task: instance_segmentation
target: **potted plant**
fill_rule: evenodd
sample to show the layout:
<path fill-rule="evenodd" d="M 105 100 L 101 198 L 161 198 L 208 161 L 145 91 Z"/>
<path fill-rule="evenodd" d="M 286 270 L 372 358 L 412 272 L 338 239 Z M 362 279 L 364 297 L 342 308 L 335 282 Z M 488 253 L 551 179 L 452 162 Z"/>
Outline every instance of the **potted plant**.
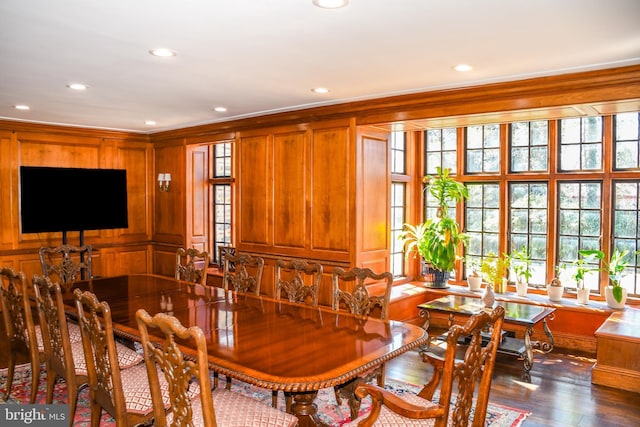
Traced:
<path fill-rule="evenodd" d="M 468 286 L 470 291 L 476 292 L 481 290 L 482 281 L 482 277 L 478 270 L 479 264 L 477 258 L 473 257 L 465 257 L 465 263 L 470 271 L 468 272 L 467 277 Z"/>
<path fill-rule="evenodd" d="M 599 250 L 581 250 L 580 253 L 585 256 L 593 256 L 602 262 L 603 267 L 598 270 L 607 272 L 610 284 L 605 289 L 605 296 L 607 304 L 610 308 L 621 309 L 625 307 L 627 295 L 627 290 L 619 284 L 624 274 L 625 269 L 628 265 L 628 258 L 630 251 L 627 249 L 621 251 L 616 248 L 611 255 L 610 259 L 607 261 L 603 252 Z"/>
<path fill-rule="evenodd" d="M 506 292 L 506 285 L 507 281 L 506 276 L 510 263 L 509 258 L 505 253 L 503 256 L 498 256 L 490 252 L 482 261 L 481 266 L 481 271 L 485 279 L 498 293 L 502 293 Z"/>
<path fill-rule="evenodd" d="M 516 278 L 516 290 L 518 296 L 524 296 L 527 294 L 528 282 L 532 275 L 530 268 L 531 266 L 531 260 L 529 255 L 525 246 L 520 249 L 513 252 L 508 257 L 509 264 Z"/>
<path fill-rule="evenodd" d="M 589 300 L 590 288 L 585 286 L 584 279 L 587 272 L 599 270 L 590 263 L 595 257 L 593 254 L 584 253 L 584 249 L 578 252 L 582 257 L 572 262 L 571 266 L 565 266 L 565 269 L 571 270 L 571 278 L 576 282 L 577 302 L 578 304 L 587 305 Z"/>
<path fill-rule="evenodd" d="M 565 267 L 563 266 L 556 266 L 555 271 L 556 271 L 556 275 L 547 286 L 548 297 L 550 301 L 559 302 L 562 300 L 562 296 L 564 291 L 564 287 L 559 277 L 561 272 Z"/>
<path fill-rule="evenodd" d="M 426 274 L 422 274 L 430 287 L 445 288 L 451 272 L 454 268 L 457 257 L 457 251 L 460 245 L 466 243 L 466 236 L 461 231 L 459 225 L 454 218 L 449 217 L 448 208 L 450 204 L 460 202 L 468 196 L 468 190 L 465 185 L 457 181 L 450 176 L 450 170 L 438 167 L 435 176 L 428 175 L 424 177 L 423 182 L 431 195 L 436 199 L 438 206 L 436 217 L 429 219 L 423 223 L 416 226 L 405 224 L 403 232 L 398 236 L 405 246 L 406 252 L 416 251 L 420 254 L 427 268 Z"/>

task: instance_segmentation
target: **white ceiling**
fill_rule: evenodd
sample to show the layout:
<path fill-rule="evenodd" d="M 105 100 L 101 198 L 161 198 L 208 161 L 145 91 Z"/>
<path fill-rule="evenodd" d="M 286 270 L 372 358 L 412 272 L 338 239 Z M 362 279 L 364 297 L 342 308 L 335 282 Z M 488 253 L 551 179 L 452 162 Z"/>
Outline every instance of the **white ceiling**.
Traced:
<path fill-rule="evenodd" d="M 127 130 L 144 133 L 323 105 L 408 93 L 635 64 L 640 64 L 640 0 L 351 0 L 349 7 L 337 10 L 319 9 L 306 0 L 4 0 L 0 2 L 0 118 L 16 120 Z M 165 46 L 178 52 L 175 58 L 151 57 L 149 49 Z M 90 85 L 86 92 L 71 91 L 65 85 L 78 81 Z M 465 62 L 475 67 L 468 73 L 453 72 L 452 65 Z M 322 86 L 332 90 L 326 95 L 313 94 L 309 89 Z M 30 111 L 16 111 L 15 104 L 29 104 Z M 213 111 L 215 105 L 228 107 L 226 114 Z M 157 126 L 144 125 L 145 120 L 156 120 Z"/>

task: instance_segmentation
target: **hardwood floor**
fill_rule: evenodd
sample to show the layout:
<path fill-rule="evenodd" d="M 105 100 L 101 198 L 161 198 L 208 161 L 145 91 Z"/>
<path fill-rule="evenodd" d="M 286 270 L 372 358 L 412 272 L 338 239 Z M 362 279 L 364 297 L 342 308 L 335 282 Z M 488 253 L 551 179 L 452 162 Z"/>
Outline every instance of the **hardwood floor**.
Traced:
<path fill-rule="evenodd" d="M 591 384 L 591 369 L 595 361 L 592 355 L 570 355 L 566 349 L 555 349 L 552 353 L 545 355 L 536 353 L 530 380 L 525 379 L 522 362 L 511 356 L 498 355 L 491 392 L 490 401 L 496 403 L 532 412 L 522 426 L 527 427 L 585 427 L 640 426 L 640 394 Z M 386 376 L 414 384 L 424 384 L 428 379 L 432 369 L 422 361 L 417 351 L 412 351 L 386 363 Z M 3 323 L 0 319 L 0 367 L 6 367 L 7 356 Z M 29 359 L 21 357 L 20 363 L 24 363 Z"/>
<path fill-rule="evenodd" d="M 529 381 L 525 378 L 522 362 L 511 356 L 499 354 L 496 363 L 490 398 L 491 402 L 532 412 L 524 423 L 524 427 L 583 427 L 640 426 L 640 394 L 591 384 L 591 368 L 595 362 L 594 355 L 572 355 L 565 349 L 557 349 L 546 355 L 536 353 Z M 415 384 L 424 384 L 430 376 L 431 370 L 427 364 L 423 363 L 417 351 L 412 351 L 386 363 L 386 377 L 401 380 Z"/>

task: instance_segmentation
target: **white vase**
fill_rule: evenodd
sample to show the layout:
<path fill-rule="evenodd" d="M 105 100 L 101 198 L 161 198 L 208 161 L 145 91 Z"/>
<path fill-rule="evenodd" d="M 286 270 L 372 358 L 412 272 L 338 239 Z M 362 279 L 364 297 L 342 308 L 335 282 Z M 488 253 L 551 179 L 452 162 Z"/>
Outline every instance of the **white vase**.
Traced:
<path fill-rule="evenodd" d="M 627 297 L 627 289 L 622 287 L 622 298 L 620 302 L 616 300 L 613 294 L 613 287 L 609 285 L 605 289 L 605 296 L 607 304 L 610 308 L 617 309 L 624 309 Z"/>
<path fill-rule="evenodd" d="M 555 286 L 547 285 L 548 296 L 550 301 L 558 302 L 562 301 L 562 296 L 564 291 L 564 287 L 562 286 Z"/>
<path fill-rule="evenodd" d="M 516 291 L 518 296 L 526 296 L 527 294 L 528 284 L 525 282 L 516 282 Z"/>
<path fill-rule="evenodd" d="M 482 287 L 481 288 L 482 282 L 482 277 L 480 276 L 468 276 L 467 280 L 468 282 L 468 286 L 470 291 L 475 292 L 480 291 Z"/>
<path fill-rule="evenodd" d="M 582 287 L 584 288 L 578 288 L 577 291 L 577 304 L 586 305 L 589 303 L 590 288 L 586 288 Z"/>

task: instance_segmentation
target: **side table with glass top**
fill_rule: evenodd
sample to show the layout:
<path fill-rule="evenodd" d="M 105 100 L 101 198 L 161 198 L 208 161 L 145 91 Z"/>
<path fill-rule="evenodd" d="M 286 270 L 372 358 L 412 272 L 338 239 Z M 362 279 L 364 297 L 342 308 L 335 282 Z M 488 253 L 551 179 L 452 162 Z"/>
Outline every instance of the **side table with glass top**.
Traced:
<path fill-rule="evenodd" d="M 546 319 L 552 320 L 555 308 L 507 301 L 497 301 L 494 306 L 499 305 L 505 307 L 504 325 L 517 325 L 524 326 L 525 330 L 523 339 L 505 334 L 498 348 L 498 352 L 515 356 L 524 361 L 524 371 L 528 374 L 532 367 L 534 350 L 547 353 L 553 350 L 554 344 L 553 336 Z M 431 312 L 448 314 L 448 328 L 452 326 L 456 316 L 470 316 L 485 309 L 484 304 L 480 298 L 476 298 L 457 295 L 449 295 L 417 305 L 420 317 L 426 319 L 422 327 L 427 331 L 431 322 Z M 533 327 L 542 321 L 543 329 L 548 341 L 532 341 Z"/>

